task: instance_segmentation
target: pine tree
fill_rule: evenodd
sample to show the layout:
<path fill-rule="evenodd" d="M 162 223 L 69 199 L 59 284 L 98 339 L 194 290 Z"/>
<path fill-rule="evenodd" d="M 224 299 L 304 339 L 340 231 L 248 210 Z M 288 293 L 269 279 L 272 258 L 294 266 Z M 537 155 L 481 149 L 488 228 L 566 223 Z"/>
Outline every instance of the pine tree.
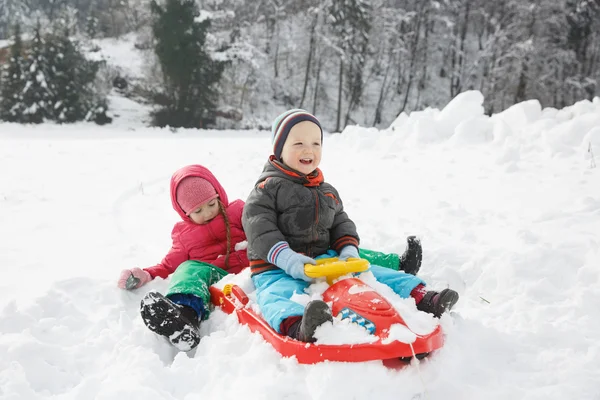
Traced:
<path fill-rule="evenodd" d="M 23 73 L 25 61 L 23 57 L 23 48 L 21 36 L 20 24 L 16 24 L 14 32 L 14 42 L 11 48 L 11 55 L 9 63 L 5 68 L 5 72 L 3 80 L 2 94 L 0 97 L 0 119 L 10 122 L 19 122 L 22 120 L 24 107 L 23 102 L 23 91 L 25 83 Z"/>
<path fill-rule="evenodd" d="M 52 119 L 51 104 L 52 96 L 50 92 L 46 76 L 48 65 L 47 60 L 45 56 L 44 41 L 41 34 L 41 29 L 39 21 L 35 28 L 30 53 L 26 64 L 27 67 L 24 73 L 25 85 L 23 92 L 23 102 L 24 108 L 22 122 L 29 123 L 41 123 L 48 119 Z"/>
<path fill-rule="evenodd" d="M 75 70 L 74 65 L 70 63 L 73 61 L 71 45 L 68 32 L 66 28 L 62 35 L 58 36 L 55 35 L 47 41 L 47 51 L 50 68 L 49 74 L 53 96 L 53 116 L 56 121 L 60 123 L 74 122 L 78 120 L 78 112 L 77 107 L 79 95 L 76 90 L 75 83 Z"/>
<path fill-rule="evenodd" d="M 210 25 L 210 20 L 197 21 L 199 12 L 194 0 L 167 0 L 164 9 L 155 0 L 151 4 L 151 9 L 154 16 L 153 31 L 156 40 L 155 51 L 161 65 L 165 83 L 164 91 L 169 100 L 170 104 L 164 109 L 155 114 L 155 122 L 159 125 L 164 125 L 188 127 L 202 127 L 207 122 L 213 119 L 218 97 L 218 93 L 215 85 L 221 78 L 224 66 L 223 62 L 212 60 L 205 48 L 206 35 Z"/>
<path fill-rule="evenodd" d="M 52 102 L 54 119 L 60 123 L 71 123 L 85 119 L 89 112 L 95 108 L 99 100 L 94 92 L 93 84 L 98 68 L 98 63 L 87 60 L 78 48 L 78 44 L 71 41 L 68 28 L 64 28 L 59 36 L 54 36 L 47 41 L 46 51 L 48 60 L 50 66 L 48 76 L 53 96 Z"/>

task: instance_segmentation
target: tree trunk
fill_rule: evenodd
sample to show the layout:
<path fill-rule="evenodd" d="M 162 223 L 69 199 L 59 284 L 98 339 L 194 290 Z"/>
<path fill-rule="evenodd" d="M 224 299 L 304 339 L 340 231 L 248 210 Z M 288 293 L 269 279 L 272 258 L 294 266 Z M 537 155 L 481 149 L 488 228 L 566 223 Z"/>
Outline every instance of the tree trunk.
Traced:
<path fill-rule="evenodd" d="M 278 67 L 279 44 L 279 23 L 275 22 L 276 24 L 276 31 L 275 44 L 274 65 L 274 78 L 278 78 L 279 74 Z"/>
<path fill-rule="evenodd" d="M 455 76 L 454 92 L 451 97 L 454 97 L 462 91 L 462 80 L 463 68 L 465 56 L 465 44 L 469 21 L 470 15 L 471 0 L 467 0 L 465 7 L 465 11 L 464 15 L 463 24 L 461 28 L 460 45 L 457 66 L 457 73 Z"/>
<path fill-rule="evenodd" d="M 526 74 L 528 70 L 528 66 L 525 62 L 522 64 L 522 68 L 514 99 L 515 104 L 525 100 L 526 93 L 527 81 Z"/>
<path fill-rule="evenodd" d="M 240 109 L 242 109 L 245 98 L 247 91 L 248 84 L 253 74 L 253 72 L 250 72 L 245 80 L 242 88 L 239 106 Z"/>
<path fill-rule="evenodd" d="M 390 69 L 392 64 L 393 56 L 393 50 L 390 49 L 390 54 L 388 62 L 382 84 L 380 90 L 377 104 L 375 110 L 374 120 L 373 127 L 382 122 L 382 112 L 383 104 L 387 90 L 388 85 L 387 84 Z"/>
<path fill-rule="evenodd" d="M 355 68 L 354 55 L 350 55 L 350 59 L 348 76 L 349 86 L 349 91 L 350 97 L 347 104 L 346 115 L 344 119 L 344 127 L 348 125 L 349 120 L 351 111 L 353 110 L 356 104 L 356 96 L 354 92 L 356 88 L 352 87 L 355 83 L 354 78 L 354 70 Z"/>
<path fill-rule="evenodd" d="M 340 57 L 339 78 L 338 95 L 337 114 L 335 131 L 338 132 L 340 131 L 340 127 L 342 108 L 342 101 L 343 83 L 344 63 L 343 58 L 341 55 Z"/>
<path fill-rule="evenodd" d="M 320 75 L 322 64 L 322 57 L 319 57 L 318 61 L 317 62 L 317 68 L 313 98 L 312 114 L 315 115 L 318 104 L 318 97 L 320 81 Z"/>
<path fill-rule="evenodd" d="M 420 105 L 421 93 L 425 90 L 426 86 L 426 82 L 428 82 L 428 68 L 429 36 L 430 23 L 429 20 L 429 13 L 430 9 L 426 8 L 424 15 L 424 23 L 425 29 L 423 47 L 423 65 L 421 77 L 420 76 L 418 87 L 418 97 L 415 103 L 414 109 L 419 109 Z"/>
<path fill-rule="evenodd" d="M 455 95 L 455 80 L 457 57 L 457 52 L 456 48 L 457 44 L 456 42 L 457 36 L 457 29 L 456 24 L 453 28 L 452 44 L 450 51 L 451 54 L 450 59 L 451 59 L 449 71 L 450 85 L 450 98 L 453 98 Z M 452 17 L 456 20 L 458 20 L 458 15 L 453 13 Z"/>
<path fill-rule="evenodd" d="M 412 43 L 411 48 L 409 72 L 409 79 L 402 106 L 396 115 L 400 115 L 406 108 L 410 91 L 412 87 L 415 77 L 415 69 L 417 58 L 417 51 L 420 38 L 420 30 L 422 19 L 422 15 L 426 2 L 422 2 L 421 8 L 418 15 L 417 20 L 417 24 L 415 30 L 415 36 Z"/>
<path fill-rule="evenodd" d="M 264 17 L 265 19 L 265 26 L 266 32 L 265 30 L 266 35 L 265 40 L 265 53 L 267 54 L 271 54 L 271 50 L 274 33 L 275 23 L 274 19 L 272 18 L 270 13 L 265 13 Z"/>
<path fill-rule="evenodd" d="M 526 96 L 527 86 L 527 74 L 529 67 L 530 58 L 527 54 L 523 59 L 521 66 L 521 73 L 519 77 L 519 81 L 517 87 L 514 98 L 514 103 L 518 103 L 525 100 Z M 533 11 L 532 14 L 528 32 L 530 38 L 533 38 L 535 33 L 534 28 L 535 28 L 536 16 L 535 11 Z M 539 0 L 536 5 L 539 6 Z"/>
<path fill-rule="evenodd" d="M 299 108 L 303 108 L 303 105 L 305 100 L 310 73 L 310 70 L 313 57 L 314 49 L 316 40 L 315 33 L 316 28 L 318 20 L 318 15 L 316 15 L 311 26 L 311 32 L 310 37 L 308 58 L 306 63 L 305 76 L 303 88 L 302 95 L 300 103 Z"/>

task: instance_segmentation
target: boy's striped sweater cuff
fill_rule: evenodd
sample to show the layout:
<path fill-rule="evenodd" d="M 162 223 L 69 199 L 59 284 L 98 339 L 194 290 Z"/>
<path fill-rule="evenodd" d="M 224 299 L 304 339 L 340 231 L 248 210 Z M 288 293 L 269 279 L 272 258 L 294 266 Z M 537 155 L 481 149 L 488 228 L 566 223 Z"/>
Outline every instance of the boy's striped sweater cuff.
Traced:
<path fill-rule="evenodd" d="M 331 246 L 332 249 L 339 253 L 340 252 L 342 248 L 348 245 L 352 245 L 356 247 L 358 250 L 359 244 L 358 240 L 355 237 L 351 236 L 342 236 L 333 242 Z"/>

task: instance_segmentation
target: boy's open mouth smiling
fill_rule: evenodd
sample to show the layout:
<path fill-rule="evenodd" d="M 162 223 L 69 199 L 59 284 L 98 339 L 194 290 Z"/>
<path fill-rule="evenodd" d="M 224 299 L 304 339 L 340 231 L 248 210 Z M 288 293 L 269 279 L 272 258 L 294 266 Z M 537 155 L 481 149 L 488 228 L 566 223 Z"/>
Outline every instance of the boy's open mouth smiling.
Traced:
<path fill-rule="evenodd" d="M 298 161 L 300 161 L 300 163 L 305 164 L 311 164 L 313 160 L 312 158 L 302 158 Z"/>

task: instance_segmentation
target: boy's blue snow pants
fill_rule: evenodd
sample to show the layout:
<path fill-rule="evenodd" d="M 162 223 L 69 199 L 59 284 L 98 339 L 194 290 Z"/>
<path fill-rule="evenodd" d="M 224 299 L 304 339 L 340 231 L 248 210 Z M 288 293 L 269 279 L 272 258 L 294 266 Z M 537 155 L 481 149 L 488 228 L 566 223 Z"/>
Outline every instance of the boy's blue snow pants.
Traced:
<path fill-rule="evenodd" d="M 263 317 L 274 330 L 279 333 L 281 322 L 288 317 L 297 316 L 302 316 L 305 307 L 291 299 L 294 294 L 303 294 L 310 283 L 302 280 L 295 279 L 288 275 L 280 269 L 263 272 L 252 277 L 257 293 L 257 300 Z M 425 285 L 424 281 L 417 277 L 406 273 L 374 265 L 371 265 L 369 269 L 378 281 L 388 286 L 402 298 L 408 298 L 412 290 L 419 284 Z"/>

